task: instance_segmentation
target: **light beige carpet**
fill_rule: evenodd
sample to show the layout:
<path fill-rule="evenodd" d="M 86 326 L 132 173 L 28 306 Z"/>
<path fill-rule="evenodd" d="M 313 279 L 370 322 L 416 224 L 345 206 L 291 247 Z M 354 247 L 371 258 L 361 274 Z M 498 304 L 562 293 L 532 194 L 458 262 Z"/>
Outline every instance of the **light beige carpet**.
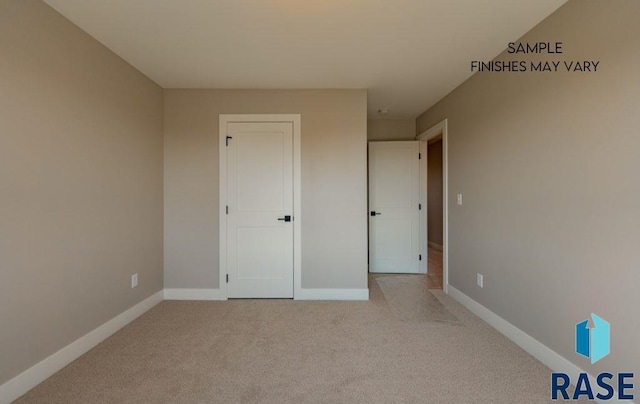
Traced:
<path fill-rule="evenodd" d="M 404 323 L 393 314 L 375 280 L 370 279 L 371 300 L 366 302 L 315 302 L 272 300 L 241 300 L 222 302 L 163 302 L 19 399 L 17 403 L 510 403 L 540 403 L 549 401 L 550 370 L 441 292 L 435 295 L 462 324 L 429 321 Z"/>
<path fill-rule="evenodd" d="M 384 295 L 385 299 L 389 305 L 392 312 L 397 318 L 403 321 L 408 322 L 439 321 L 453 323 L 459 323 L 456 317 L 448 310 L 444 306 L 427 288 L 427 275 L 392 275 L 390 276 L 374 276 Z"/>

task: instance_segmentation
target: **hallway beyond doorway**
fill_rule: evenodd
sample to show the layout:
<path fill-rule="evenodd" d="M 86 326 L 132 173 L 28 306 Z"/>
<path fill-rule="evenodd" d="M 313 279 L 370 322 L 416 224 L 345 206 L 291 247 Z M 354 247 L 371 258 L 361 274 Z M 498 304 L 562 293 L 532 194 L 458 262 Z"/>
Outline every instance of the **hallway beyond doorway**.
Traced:
<path fill-rule="evenodd" d="M 428 289 L 443 289 L 443 251 L 430 247 L 428 249 L 428 263 L 427 286 Z"/>

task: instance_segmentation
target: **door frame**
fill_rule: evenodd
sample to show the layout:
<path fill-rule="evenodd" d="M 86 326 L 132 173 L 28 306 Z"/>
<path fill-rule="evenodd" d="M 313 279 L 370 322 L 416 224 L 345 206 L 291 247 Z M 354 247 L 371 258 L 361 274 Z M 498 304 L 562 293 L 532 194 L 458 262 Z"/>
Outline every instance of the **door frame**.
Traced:
<path fill-rule="evenodd" d="M 301 114 L 219 114 L 218 144 L 219 166 L 219 253 L 219 300 L 227 300 L 227 289 L 226 276 L 228 271 L 227 264 L 227 216 L 226 212 L 227 198 L 227 177 L 226 128 L 229 123 L 267 123 L 271 122 L 292 123 L 293 129 L 293 218 L 293 265 L 294 299 L 298 297 L 301 289 L 301 228 L 302 222 L 301 199 Z"/>
<path fill-rule="evenodd" d="M 420 193 L 426 198 L 424 199 L 426 209 L 422 210 L 422 223 L 420 227 L 420 238 L 421 248 L 425 250 L 425 255 L 427 258 L 424 265 L 428 266 L 427 244 L 428 240 L 427 217 L 428 207 L 426 197 L 427 181 L 427 166 L 426 149 L 428 141 L 442 134 L 442 150 L 443 194 L 443 292 L 448 295 L 449 277 L 449 244 L 448 235 L 449 231 L 448 208 L 448 121 L 445 119 L 432 127 L 416 136 L 416 140 L 421 141 L 421 148 L 426 158 L 420 159 L 421 165 L 420 169 L 421 177 L 421 187 L 424 191 Z"/>

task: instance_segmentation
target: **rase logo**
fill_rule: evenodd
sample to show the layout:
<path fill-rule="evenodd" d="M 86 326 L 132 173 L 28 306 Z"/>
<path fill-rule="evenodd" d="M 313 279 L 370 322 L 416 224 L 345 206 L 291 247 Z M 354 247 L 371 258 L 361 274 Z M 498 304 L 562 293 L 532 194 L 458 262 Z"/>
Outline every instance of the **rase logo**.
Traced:
<path fill-rule="evenodd" d="M 568 394 L 567 389 L 572 383 L 570 376 L 565 373 L 553 372 L 551 383 L 551 399 L 556 400 L 560 397 L 565 400 L 578 400 L 582 396 L 591 400 L 595 398 L 604 401 L 613 399 L 617 386 L 618 400 L 633 400 L 635 395 L 626 392 L 633 390 L 633 373 L 622 373 L 614 374 L 607 372 L 600 373 L 595 379 L 599 390 L 595 396 L 587 373 L 580 373 L 574 382 L 575 388 L 572 398 Z M 575 325 L 575 353 L 590 359 L 592 365 L 610 354 L 610 323 L 592 312 L 593 327 L 589 327 L 589 319 L 580 322 Z"/>
<path fill-rule="evenodd" d="M 591 315 L 594 325 L 593 329 L 588 327 L 589 320 L 588 319 L 576 324 L 576 336 L 575 349 L 578 354 L 591 359 L 592 365 L 610 353 L 610 323 L 593 313 Z"/>

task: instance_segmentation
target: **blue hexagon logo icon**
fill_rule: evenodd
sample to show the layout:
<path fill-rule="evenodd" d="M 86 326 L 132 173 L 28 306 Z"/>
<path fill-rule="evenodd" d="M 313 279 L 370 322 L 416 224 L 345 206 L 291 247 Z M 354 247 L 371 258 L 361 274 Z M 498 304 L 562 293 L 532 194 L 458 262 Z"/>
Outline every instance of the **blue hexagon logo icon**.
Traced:
<path fill-rule="evenodd" d="M 576 353 L 585 357 L 590 358 L 592 364 L 597 362 L 608 355 L 610 352 L 610 324 L 605 320 L 593 313 L 592 312 L 591 317 L 594 326 L 589 327 L 589 318 L 576 324 L 576 342 L 575 347 Z"/>

